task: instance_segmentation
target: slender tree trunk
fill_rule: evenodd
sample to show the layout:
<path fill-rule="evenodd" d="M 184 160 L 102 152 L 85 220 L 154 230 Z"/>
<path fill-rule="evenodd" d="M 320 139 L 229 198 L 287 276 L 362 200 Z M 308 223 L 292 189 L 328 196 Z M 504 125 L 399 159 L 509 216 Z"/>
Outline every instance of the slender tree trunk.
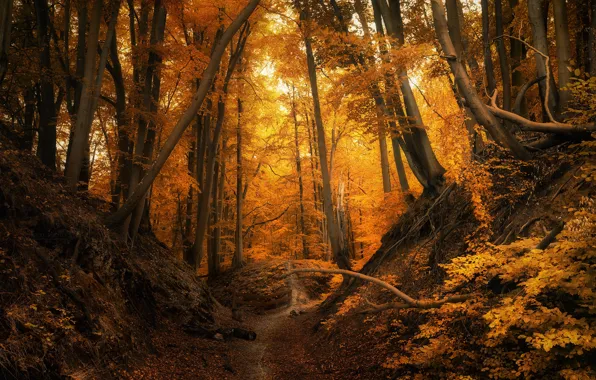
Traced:
<path fill-rule="evenodd" d="M 38 146 L 37 153 L 42 163 L 51 169 L 56 171 L 56 128 L 57 114 L 55 106 L 54 87 L 51 78 L 52 66 L 51 68 L 50 45 L 49 22 L 49 14 L 47 0 L 35 0 L 35 6 L 37 18 L 37 29 L 40 58 L 40 91 L 38 103 L 39 117 Z"/>
<path fill-rule="evenodd" d="M 408 161 L 413 171 L 416 171 L 415 167 L 420 166 L 420 171 L 419 176 L 426 192 L 432 195 L 436 194 L 444 181 L 443 175 L 445 171 L 436 158 L 429 141 L 416 100 L 411 88 L 407 72 L 404 68 L 398 67 L 398 79 L 400 84 L 400 88 L 404 99 L 405 110 L 411 124 L 408 134 L 404 138 L 405 142 L 409 147 L 411 158 L 416 163 Z M 389 35 L 397 39 L 398 47 L 404 46 L 405 40 L 403 21 L 401 15 L 401 5 L 399 0 L 391 0 L 391 9 L 385 0 L 376 0 L 381 15 Z M 394 97 L 393 103 L 397 104 L 397 97 Z"/>
<path fill-rule="evenodd" d="M 161 67 L 162 57 L 152 50 L 149 55 L 145 82 L 144 97 L 144 109 L 153 115 L 147 124 L 144 117 L 141 116 L 139 128 L 137 143 L 136 147 L 141 154 L 139 165 L 133 167 L 133 179 L 141 178 L 144 174 L 144 167 L 150 163 L 153 153 L 156 134 L 156 124 L 154 120 L 158 108 L 161 84 Z M 165 7 L 160 0 L 156 0 L 155 3 L 151 35 L 151 45 L 155 46 L 163 41 L 167 16 Z M 130 226 L 129 234 L 134 241 L 143 217 L 146 204 L 146 193 L 136 207 L 132 215 L 132 222 Z M 131 183 L 131 188 L 136 187 L 137 183 Z M 139 141 L 142 137 L 144 141 Z M 138 154 L 136 149 L 135 154 Z"/>
<path fill-rule="evenodd" d="M 407 194 L 410 190 L 409 185 L 407 178 L 405 169 L 401 155 L 401 151 L 399 143 L 397 138 L 392 138 L 392 142 L 393 154 L 399 181 L 400 183 L 400 188 L 403 194 Z"/>
<path fill-rule="evenodd" d="M 482 32 L 484 52 L 484 62 L 486 81 L 486 86 L 489 96 L 492 96 L 496 88 L 496 81 L 494 75 L 494 71 L 493 67 L 492 56 L 490 46 L 490 37 L 489 26 L 490 28 L 489 15 L 490 13 L 488 0 L 481 0 L 482 24 Z"/>
<path fill-rule="evenodd" d="M 117 224 L 122 222 L 127 216 L 131 214 L 136 206 L 141 200 L 146 193 L 177 144 L 186 129 L 195 117 L 203 102 L 210 88 L 219 66 L 219 64 L 228 44 L 234 35 L 246 21 L 250 16 L 258 4 L 260 0 L 251 0 L 230 25 L 214 48 L 211 58 L 208 65 L 203 74 L 199 88 L 196 93 L 191 104 L 174 127 L 172 132 L 168 137 L 162 149 L 153 164 L 139 184 L 135 189 L 131 189 L 132 192 L 123 206 L 116 212 L 106 219 L 107 224 Z"/>
<path fill-rule="evenodd" d="M 524 77 L 522 71 L 518 69 L 520 66 L 523 56 L 525 56 L 525 47 L 522 42 L 516 39 L 510 39 L 511 74 L 512 80 L 512 89 L 517 93 L 524 84 Z M 524 96 L 520 109 L 521 116 L 527 117 L 527 104 Z M 518 0 L 509 0 L 511 10 L 515 11 L 518 4 Z M 511 28 L 508 34 L 515 35 L 515 31 Z"/>
<path fill-rule="evenodd" d="M 504 130 L 498 121 L 488 110 L 486 106 L 480 99 L 469 79 L 461 63 L 457 60 L 457 56 L 449 35 L 443 5 L 441 0 L 432 0 L 432 5 L 433 15 L 436 33 L 442 47 L 443 51 L 446 56 L 452 72 L 469 106 L 479 123 L 485 127 L 500 144 L 510 149 L 517 158 L 526 160 L 530 158 L 529 154 L 525 149 L 508 131 Z"/>
<path fill-rule="evenodd" d="M 306 234 L 304 216 L 305 212 L 304 205 L 304 192 L 302 171 L 299 139 L 298 130 L 298 124 L 295 100 L 294 88 L 292 88 L 292 114 L 294 122 L 294 132 L 296 155 L 296 165 L 299 184 L 299 202 L 300 206 L 299 225 L 299 232 L 301 236 L 302 250 L 302 258 L 305 259 L 309 258 L 309 252 L 306 240 Z"/>
<path fill-rule="evenodd" d="M 244 194 L 242 180 L 243 171 L 242 156 L 242 112 L 243 112 L 241 99 L 238 96 L 237 103 L 238 112 L 236 134 L 237 142 L 236 161 L 237 165 L 236 182 L 236 220 L 235 243 L 235 250 L 232 264 L 234 268 L 238 268 L 242 267 L 244 262 L 243 253 L 243 210 L 242 212 Z"/>
<path fill-rule="evenodd" d="M 378 136 L 379 142 L 380 154 L 381 164 L 381 168 L 383 183 L 383 189 L 385 193 L 391 193 L 391 185 L 389 168 L 388 153 L 386 138 L 385 133 L 385 124 L 384 120 L 379 120 Z"/>
<path fill-rule="evenodd" d="M 327 150 L 325 142 L 325 133 L 322 119 L 318 92 L 315 61 L 311 44 L 311 40 L 308 30 L 305 36 L 305 43 L 307 59 L 308 71 L 313 100 L 314 112 L 314 117 L 317 129 L 320 164 L 323 183 L 323 203 L 332 251 L 332 253 L 338 267 L 343 268 L 351 268 L 350 263 L 345 251 L 341 249 L 338 227 L 334 219 L 333 210 L 333 205 L 331 197 L 331 187 L 330 178 L 327 160 Z M 308 13 L 304 10 L 301 11 L 301 20 L 302 24 L 307 24 L 305 28 L 310 29 Z"/>
<path fill-rule="evenodd" d="M 567 108 L 570 97 L 569 91 L 564 89 L 570 82 L 571 76 L 569 68 L 570 66 L 570 40 L 566 2 L 565 0 L 553 0 L 557 55 L 558 65 L 559 97 L 560 110 L 564 112 Z"/>
<path fill-rule="evenodd" d="M 511 93 L 511 83 L 510 64 L 509 62 L 505 44 L 505 40 L 502 36 L 504 35 L 503 21 L 502 0 L 495 0 L 495 11 L 496 33 L 498 38 L 496 42 L 499 59 L 502 81 L 503 93 L 502 91 L 503 103 L 503 109 L 510 111 L 512 106 Z"/>
<path fill-rule="evenodd" d="M 12 14 L 13 0 L 3 1 L 0 5 L 0 85 L 1 85 L 5 76 L 8 66 L 8 52 L 10 45 L 11 36 L 12 18 Z"/>
<path fill-rule="evenodd" d="M 212 245 L 210 255 L 208 259 L 208 272 L 210 277 L 213 278 L 218 276 L 220 271 L 220 261 L 221 237 L 221 227 L 219 226 L 222 215 L 222 205 L 224 189 L 225 169 L 225 161 L 223 157 L 223 154 L 226 148 L 226 143 L 224 139 L 215 164 L 213 192 L 212 197 L 213 201 L 212 212 L 212 223 L 213 227 L 212 232 Z"/>
<path fill-rule="evenodd" d="M 446 7 L 448 19 L 448 25 L 449 33 L 454 45 L 458 58 L 463 65 L 465 61 L 465 49 L 461 29 L 461 22 L 463 18 L 459 11 L 461 11 L 458 0 L 446 0 Z M 482 139 L 475 130 L 476 120 L 470 109 L 458 101 L 458 103 L 464 112 L 464 122 L 468 133 L 472 153 L 479 153 L 483 148 Z M 456 96 L 461 97 L 461 92 L 458 87 Z M 473 60 L 472 66 L 478 66 L 477 62 Z"/>
<path fill-rule="evenodd" d="M 195 171 L 197 167 L 195 160 L 195 155 L 197 155 L 197 148 L 198 136 L 202 133 L 201 116 L 197 116 L 195 125 L 193 127 L 193 137 L 190 148 L 188 152 L 188 163 L 187 168 L 189 175 L 193 178 L 195 178 Z M 185 242 L 187 241 L 191 235 L 192 225 L 193 205 L 194 195 L 193 185 L 189 185 L 186 203 L 185 222 L 185 226 L 183 234 Z"/>
<path fill-rule="evenodd" d="M 85 63 L 85 72 L 80 102 L 75 124 L 72 147 L 68 160 L 68 166 L 65 174 L 68 186 L 72 191 L 76 190 L 84 159 L 87 155 L 89 135 L 91 130 L 91 126 L 99 98 L 108 55 L 112 41 L 120 5 L 120 1 L 116 2 L 110 19 L 105 42 L 103 45 L 96 76 L 95 56 L 98 48 L 98 41 L 102 12 L 102 4 L 103 0 L 96 0 L 93 10 L 92 21 L 90 27 L 89 40 Z"/>
<path fill-rule="evenodd" d="M 533 36 L 532 41 L 533 47 L 545 55 L 549 55 L 547 36 L 545 5 L 544 0 L 528 0 L 528 14 L 530 21 Z M 558 96 L 556 84 L 552 73 L 552 69 L 549 67 L 550 74 L 548 101 L 548 106 L 553 115 L 558 114 Z M 536 68 L 538 77 L 545 76 L 547 71 L 546 62 L 545 58 L 540 53 L 535 53 Z M 541 98 L 544 99 L 546 95 L 546 80 L 539 83 L 541 94 Z"/>
<path fill-rule="evenodd" d="M 589 29 L 587 42 L 588 58 L 589 66 L 588 64 L 588 71 L 591 77 L 596 77 L 596 1 L 591 0 L 590 5 L 591 20 Z"/>

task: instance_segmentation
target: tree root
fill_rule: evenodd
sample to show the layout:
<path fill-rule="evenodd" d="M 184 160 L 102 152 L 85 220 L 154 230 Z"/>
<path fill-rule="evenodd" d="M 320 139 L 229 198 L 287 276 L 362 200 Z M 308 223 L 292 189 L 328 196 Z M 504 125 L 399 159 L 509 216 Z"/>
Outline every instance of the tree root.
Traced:
<path fill-rule="evenodd" d="M 88 309 L 85 303 L 79 296 L 75 291 L 61 284 L 59 280 L 60 277 L 53 264 L 49 257 L 43 253 L 40 249 L 34 249 L 34 252 L 38 258 L 40 258 L 46 267 L 50 275 L 52 282 L 57 289 L 64 294 L 70 298 L 81 310 L 83 314 L 85 319 L 88 323 L 90 328 L 93 328 L 92 318 Z"/>

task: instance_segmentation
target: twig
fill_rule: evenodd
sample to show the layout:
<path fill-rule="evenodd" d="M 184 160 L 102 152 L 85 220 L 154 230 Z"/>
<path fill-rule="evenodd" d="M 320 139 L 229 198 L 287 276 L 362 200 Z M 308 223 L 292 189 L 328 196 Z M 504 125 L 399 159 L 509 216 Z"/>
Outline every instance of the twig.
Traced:
<path fill-rule="evenodd" d="M 412 81 L 411 83 L 417 88 L 423 99 L 432 111 L 439 116 L 442 120 L 446 121 L 446 119 L 437 111 L 435 109 L 430 103 L 420 88 L 416 83 Z"/>

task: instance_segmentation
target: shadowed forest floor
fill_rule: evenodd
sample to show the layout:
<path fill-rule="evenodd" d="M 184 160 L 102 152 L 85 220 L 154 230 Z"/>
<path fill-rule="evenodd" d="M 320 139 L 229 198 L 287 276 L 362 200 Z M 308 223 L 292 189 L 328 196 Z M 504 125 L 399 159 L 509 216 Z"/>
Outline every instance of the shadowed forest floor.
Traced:
<path fill-rule="evenodd" d="M 241 325 L 257 333 L 257 338 L 253 342 L 232 338 L 229 342 L 213 340 L 198 339 L 177 331 L 173 326 L 155 334 L 152 339 L 156 352 L 137 366 L 123 374 L 130 379 L 186 379 L 190 378 L 215 379 L 333 379 L 325 365 L 309 348 L 312 337 L 313 315 L 322 299 L 312 298 L 304 287 L 300 279 L 292 276 L 287 279 L 286 286 L 291 295 L 288 303 L 275 309 L 249 313 Z M 231 310 L 221 305 L 217 305 L 216 316 L 220 324 L 237 325 L 231 318 Z M 272 263 L 256 263 L 245 268 L 244 273 L 256 273 L 251 279 L 259 280 L 259 274 L 266 278 L 267 272 L 262 271 Z M 291 268 L 293 264 L 289 261 L 277 267 Z"/>

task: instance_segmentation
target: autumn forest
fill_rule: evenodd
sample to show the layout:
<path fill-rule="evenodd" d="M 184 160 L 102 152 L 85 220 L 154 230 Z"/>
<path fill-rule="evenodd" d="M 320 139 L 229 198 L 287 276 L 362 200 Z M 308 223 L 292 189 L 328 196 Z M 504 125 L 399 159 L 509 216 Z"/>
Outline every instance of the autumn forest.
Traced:
<path fill-rule="evenodd" d="M 594 379 L 596 373 L 596 0 L 0 0 L 0 379 Z"/>

